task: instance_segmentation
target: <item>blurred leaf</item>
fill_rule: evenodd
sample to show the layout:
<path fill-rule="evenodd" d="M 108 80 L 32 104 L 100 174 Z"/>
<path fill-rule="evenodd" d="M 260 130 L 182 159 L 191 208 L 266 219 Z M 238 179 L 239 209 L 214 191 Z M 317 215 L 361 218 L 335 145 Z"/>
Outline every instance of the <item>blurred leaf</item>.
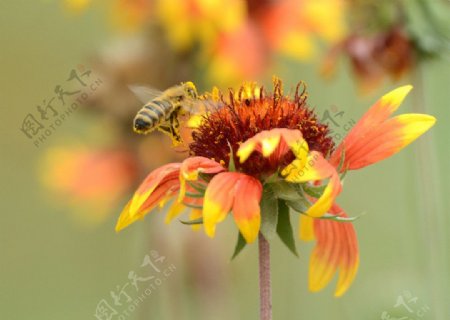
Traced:
<path fill-rule="evenodd" d="M 450 51 L 450 39 L 449 35 L 450 29 L 448 24 L 448 9 L 437 2 L 438 1 L 432 2 L 424 0 L 418 0 L 414 1 L 408 1 L 408 4 L 403 6 L 405 10 L 407 19 L 406 23 L 407 29 L 410 34 L 417 49 L 422 56 L 426 58 L 448 55 Z M 445 13 L 447 17 L 443 17 Z"/>

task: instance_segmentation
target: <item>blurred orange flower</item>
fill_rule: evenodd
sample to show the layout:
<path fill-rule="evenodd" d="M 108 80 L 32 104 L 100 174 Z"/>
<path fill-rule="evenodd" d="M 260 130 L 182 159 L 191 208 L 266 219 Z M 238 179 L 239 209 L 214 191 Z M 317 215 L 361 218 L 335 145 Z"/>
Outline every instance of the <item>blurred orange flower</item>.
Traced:
<path fill-rule="evenodd" d="M 121 28 L 126 31 L 135 31 L 142 27 L 146 23 L 148 22 L 151 16 L 153 7 L 153 0 L 112 0 L 111 16 L 114 23 Z"/>
<path fill-rule="evenodd" d="M 44 183 L 58 199 L 71 206 L 71 210 L 82 223 L 94 225 L 104 221 L 129 191 L 137 177 L 137 165 L 135 159 L 131 153 L 121 149 L 101 150 L 89 149 L 82 147 L 75 148 L 65 147 L 60 147 L 47 150 L 40 172 Z"/>
<path fill-rule="evenodd" d="M 276 2 L 260 13 L 260 17 L 265 35 L 272 48 L 295 58 L 302 59 L 309 59 L 315 54 L 315 38 L 320 38 L 328 42 L 335 42 L 341 39 L 345 33 L 345 28 L 344 17 L 345 9 L 344 2 L 340 0 L 317 0 L 313 1 L 305 0 L 286 0 Z"/>

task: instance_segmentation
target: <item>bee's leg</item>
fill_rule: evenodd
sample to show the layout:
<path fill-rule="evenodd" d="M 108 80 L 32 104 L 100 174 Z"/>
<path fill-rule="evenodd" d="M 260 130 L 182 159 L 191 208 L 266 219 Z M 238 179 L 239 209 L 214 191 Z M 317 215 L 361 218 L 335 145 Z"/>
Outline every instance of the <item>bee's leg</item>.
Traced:
<path fill-rule="evenodd" d="M 173 130 L 170 125 L 166 124 L 168 125 L 162 125 L 158 126 L 158 130 L 171 137 L 172 139 L 174 134 Z"/>
<path fill-rule="evenodd" d="M 171 137 L 174 145 L 178 145 L 181 143 L 180 128 L 179 130 L 180 125 L 178 120 L 177 115 L 173 114 L 170 118 L 169 121 L 164 124 L 159 126 L 158 129 L 159 130 L 164 133 Z"/>
<path fill-rule="evenodd" d="M 182 141 L 180 133 L 180 124 L 178 119 L 178 115 L 175 111 L 170 117 L 170 127 L 171 127 L 173 131 L 172 132 L 173 143 L 176 145 L 181 144 Z"/>

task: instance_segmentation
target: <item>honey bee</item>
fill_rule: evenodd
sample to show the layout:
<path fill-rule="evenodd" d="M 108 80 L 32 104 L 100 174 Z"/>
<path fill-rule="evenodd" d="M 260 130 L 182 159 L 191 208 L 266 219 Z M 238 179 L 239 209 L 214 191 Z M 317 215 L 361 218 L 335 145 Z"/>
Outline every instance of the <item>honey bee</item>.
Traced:
<path fill-rule="evenodd" d="M 168 135 L 173 139 L 173 143 L 176 145 L 181 143 L 180 128 L 180 118 L 186 114 L 199 113 L 200 109 L 204 109 L 205 104 L 199 95 L 195 86 L 192 82 L 185 82 L 169 88 L 162 92 L 155 89 L 139 86 L 130 86 L 130 89 L 145 105 L 139 110 L 134 119 L 133 126 L 133 130 L 140 134 L 147 134 L 157 129 Z M 199 107 L 203 104 L 203 108 Z"/>

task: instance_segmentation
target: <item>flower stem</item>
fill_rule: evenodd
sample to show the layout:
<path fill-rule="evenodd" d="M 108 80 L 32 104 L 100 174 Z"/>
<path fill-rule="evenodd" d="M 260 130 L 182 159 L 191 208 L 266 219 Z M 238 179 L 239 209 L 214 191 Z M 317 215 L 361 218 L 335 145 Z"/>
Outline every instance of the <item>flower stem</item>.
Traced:
<path fill-rule="evenodd" d="M 268 242 L 260 232 L 259 237 L 259 277 L 260 299 L 260 320 L 272 320 L 272 308 L 270 270 L 270 247 Z"/>

